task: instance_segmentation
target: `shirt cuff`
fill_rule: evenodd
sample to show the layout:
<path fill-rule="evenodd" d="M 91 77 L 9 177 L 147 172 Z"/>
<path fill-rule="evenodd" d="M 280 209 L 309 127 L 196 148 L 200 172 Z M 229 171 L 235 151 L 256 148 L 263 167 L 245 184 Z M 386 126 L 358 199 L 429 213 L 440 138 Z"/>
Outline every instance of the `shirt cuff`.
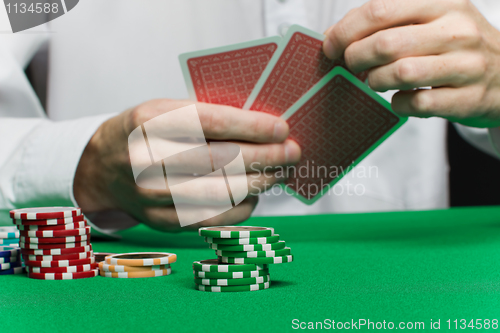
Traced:
<path fill-rule="evenodd" d="M 94 134 L 101 125 L 116 114 L 108 114 L 99 116 L 83 118 L 67 121 L 53 122 L 47 121 L 36 127 L 23 144 L 23 152 L 15 172 L 13 185 L 14 199 L 14 205 L 18 207 L 69 206 L 79 206 L 74 198 L 73 187 L 75 174 L 82 154 L 88 143 Z M 89 221 L 94 230 L 109 236 L 110 232 L 103 230 Z"/>

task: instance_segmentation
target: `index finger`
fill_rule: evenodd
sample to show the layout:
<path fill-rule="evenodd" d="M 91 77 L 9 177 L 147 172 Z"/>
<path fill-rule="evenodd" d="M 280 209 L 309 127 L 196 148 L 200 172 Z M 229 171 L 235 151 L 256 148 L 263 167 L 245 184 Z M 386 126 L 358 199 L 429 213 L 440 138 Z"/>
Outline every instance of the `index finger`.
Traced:
<path fill-rule="evenodd" d="M 467 1 L 444 1 L 422 0 L 417 1 L 411 0 L 371 0 L 360 7 L 352 10 L 340 21 L 328 30 L 323 45 L 323 49 L 326 56 L 332 59 L 340 57 L 348 46 L 353 43 L 373 34 L 377 31 L 403 25 L 427 23 L 442 15 L 448 11 L 463 5 Z"/>
<path fill-rule="evenodd" d="M 272 115 L 261 112 L 244 110 L 228 106 L 202 103 L 196 103 L 197 108 L 204 134 L 208 139 L 219 140 L 228 140 L 243 141 L 259 143 L 275 143 L 282 142 L 288 137 L 289 131 L 288 124 L 282 119 Z"/>

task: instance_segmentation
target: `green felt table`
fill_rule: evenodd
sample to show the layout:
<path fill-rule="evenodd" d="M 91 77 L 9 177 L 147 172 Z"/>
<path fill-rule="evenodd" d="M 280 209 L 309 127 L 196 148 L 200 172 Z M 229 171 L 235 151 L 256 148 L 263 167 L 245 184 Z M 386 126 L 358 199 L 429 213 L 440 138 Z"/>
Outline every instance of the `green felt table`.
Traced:
<path fill-rule="evenodd" d="M 93 241 L 94 250 L 100 252 L 166 251 L 176 253 L 178 257 L 171 276 L 143 279 L 118 279 L 99 277 L 89 279 L 62 281 L 33 280 L 21 275 L 0 277 L 0 332 L 190 332 L 242 332 L 293 331 L 293 319 L 303 322 L 331 320 L 344 321 L 363 319 L 383 322 L 424 322 L 426 330 L 430 330 L 430 321 L 441 319 L 441 330 L 448 330 L 446 319 L 498 319 L 500 315 L 500 207 L 451 209 L 441 211 L 254 218 L 244 224 L 274 227 L 291 248 L 295 258 L 294 263 L 274 265 L 270 268 L 272 284 L 269 290 L 235 293 L 211 293 L 194 290 L 192 261 L 215 258 L 214 251 L 209 249 L 201 237 L 194 233 L 164 234 L 139 226 L 124 232 L 121 241 Z"/>

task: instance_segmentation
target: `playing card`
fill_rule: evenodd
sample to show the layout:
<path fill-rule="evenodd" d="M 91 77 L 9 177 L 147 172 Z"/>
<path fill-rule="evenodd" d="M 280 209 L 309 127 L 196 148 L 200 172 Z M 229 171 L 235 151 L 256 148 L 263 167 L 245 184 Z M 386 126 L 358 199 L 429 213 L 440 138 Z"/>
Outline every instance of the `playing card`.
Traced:
<path fill-rule="evenodd" d="M 392 112 L 390 104 L 345 69 L 339 66 L 332 70 L 290 108 L 282 116 L 288 123 L 290 127 L 290 137 L 298 143 L 302 150 L 302 157 L 300 163 L 290 170 L 289 178 L 285 184 L 287 191 L 295 195 L 302 201 L 308 204 L 315 202 L 346 174 L 404 123 L 407 119 L 398 116 Z"/>
<path fill-rule="evenodd" d="M 270 37 L 248 42 L 205 50 L 181 54 L 179 58 L 190 98 L 202 102 L 228 105 L 241 108 L 249 96 L 277 48 L 281 37 Z"/>
<path fill-rule="evenodd" d="M 345 63 L 342 59 L 330 60 L 323 53 L 322 46 L 325 36 L 298 25 L 293 25 L 289 29 L 256 85 L 243 108 L 251 110 L 266 112 L 280 117 L 288 109 L 312 87 L 331 70 L 338 65 L 347 68 Z M 366 73 L 362 73 L 357 76 L 363 81 L 366 79 Z"/>

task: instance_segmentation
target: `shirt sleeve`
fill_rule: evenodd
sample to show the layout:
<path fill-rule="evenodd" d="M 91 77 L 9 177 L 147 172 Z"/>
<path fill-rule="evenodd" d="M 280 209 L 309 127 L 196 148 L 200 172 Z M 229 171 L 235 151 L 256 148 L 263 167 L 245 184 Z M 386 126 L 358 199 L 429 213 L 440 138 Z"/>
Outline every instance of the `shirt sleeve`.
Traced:
<path fill-rule="evenodd" d="M 105 115 L 68 121 L 55 122 L 41 118 L 2 118 L 0 126 L 0 153 L 2 157 L 0 161 L 0 212 L 1 220 L 8 219 L 8 212 L 12 209 L 23 207 L 58 206 L 72 206 L 76 205 L 73 193 L 74 176 L 81 156 L 90 139 L 100 125 L 113 115 Z"/>
<path fill-rule="evenodd" d="M 65 121 L 55 122 L 48 119 L 24 72 L 25 68 L 36 51 L 47 39 L 44 34 L 0 35 L 0 225 L 11 225 L 9 210 L 24 207 L 51 206 L 77 206 L 73 193 L 74 176 L 82 154 L 89 141 L 100 125 L 115 114 L 110 114 Z M 108 234 L 110 232 L 101 229 L 89 221 L 95 230 Z"/>

